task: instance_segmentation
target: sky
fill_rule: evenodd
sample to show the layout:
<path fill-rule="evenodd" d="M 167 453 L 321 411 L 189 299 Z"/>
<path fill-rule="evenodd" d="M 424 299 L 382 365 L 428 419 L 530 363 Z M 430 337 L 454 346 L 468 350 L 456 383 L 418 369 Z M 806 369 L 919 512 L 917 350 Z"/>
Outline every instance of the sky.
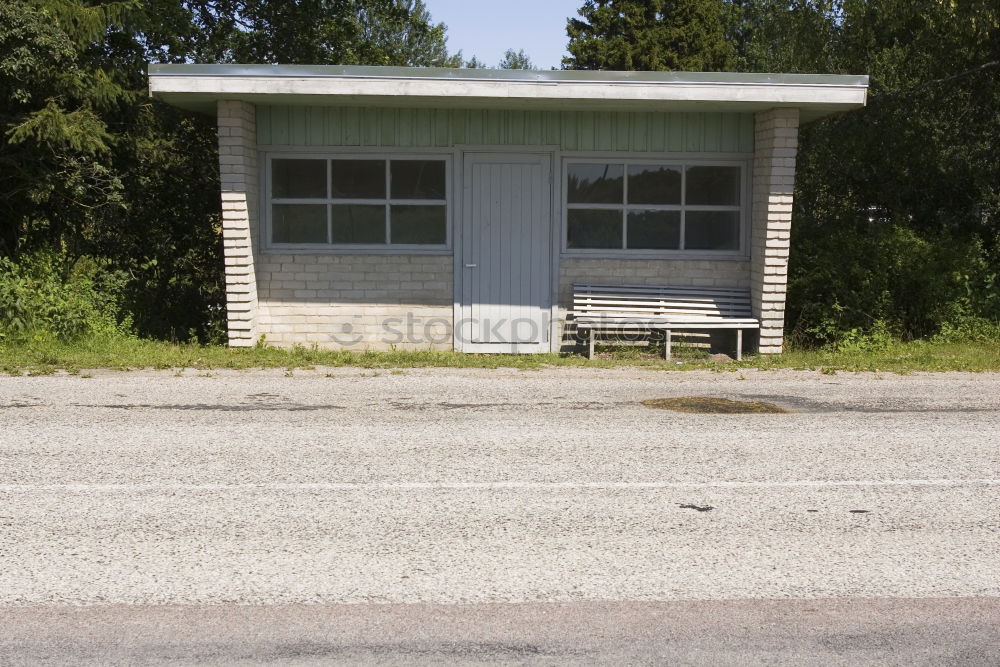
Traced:
<path fill-rule="evenodd" d="M 583 0 L 462 0 L 423 0 L 434 21 L 446 23 L 449 52 L 462 51 L 465 61 L 474 56 L 488 65 L 495 66 L 508 48 L 524 50 L 538 69 L 546 69 L 560 66 L 567 41 L 565 29 L 567 17 L 575 16 Z"/>

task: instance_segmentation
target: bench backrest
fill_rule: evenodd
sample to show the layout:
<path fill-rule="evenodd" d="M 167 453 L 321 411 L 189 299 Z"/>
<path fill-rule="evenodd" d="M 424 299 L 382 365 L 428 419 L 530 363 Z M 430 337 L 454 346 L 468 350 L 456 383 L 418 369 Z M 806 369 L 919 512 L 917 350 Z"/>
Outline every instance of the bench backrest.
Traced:
<path fill-rule="evenodd" d="M 574 295 L 574 311 L 577 315 L 608 316 L 653 316 L 678 315 L 709 319 L 752 318 L 749 290 L 732 288 L 708 288 L 644 285 L 614 285 L 578 283 L 573 285 Z"/>

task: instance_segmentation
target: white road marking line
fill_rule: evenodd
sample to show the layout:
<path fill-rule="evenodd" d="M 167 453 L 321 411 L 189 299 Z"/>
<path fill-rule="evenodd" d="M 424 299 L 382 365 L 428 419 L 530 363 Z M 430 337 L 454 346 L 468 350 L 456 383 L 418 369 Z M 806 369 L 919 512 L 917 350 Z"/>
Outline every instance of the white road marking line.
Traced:
<path fill-rule="evenodd" d="M 1000 486 L 1000 479 L 898 479 L 894 480 L 800 480 L 778 481 L 636 482 L 538 482 L 522 481 L 462 482 L 304 483 L 180 484 L 0 484 L 0 492 L 65 491 L 76 492 L 166 491 L 362 491 L 479 490 L 619 490 L 783 488 L 886 487 L 933 487 Z"/>

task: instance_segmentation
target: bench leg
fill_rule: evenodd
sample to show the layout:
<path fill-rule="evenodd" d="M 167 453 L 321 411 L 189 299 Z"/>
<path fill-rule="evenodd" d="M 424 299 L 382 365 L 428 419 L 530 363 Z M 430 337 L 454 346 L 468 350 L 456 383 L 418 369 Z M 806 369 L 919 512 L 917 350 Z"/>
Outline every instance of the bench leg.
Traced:
<path fill-rule="evenodd" d="M 588 338 L 588 359 L 591 360 L 594 358 L 595 338 L 595 330 L 592 328 L 590 328 Z"/>
<path fill-rule="evenodd" d="M 665 360 L 670 360 L 671 358 L 672 332 L 669 329 L 665 331 Z"/>
<path fill-rule="evenodd" d="M 743 329 L 737 329 L 737 337 L 736 360 L 738 361 L 742 360 L 743 334 Z"/>

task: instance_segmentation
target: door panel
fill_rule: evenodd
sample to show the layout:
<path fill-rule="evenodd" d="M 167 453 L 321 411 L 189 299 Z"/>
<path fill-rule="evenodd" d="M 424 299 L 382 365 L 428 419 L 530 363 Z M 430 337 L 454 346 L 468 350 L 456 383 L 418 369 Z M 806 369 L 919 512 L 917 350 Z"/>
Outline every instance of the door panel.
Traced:
<path fill-rule="evenodd" d="M 545 155 L 499 154 L 466 154 L 464 162 L 462 260 L 462 305 L 461 348 L 470 351 L 527 352 L 548 350 L 551 285 L 551 158 Z"/>

